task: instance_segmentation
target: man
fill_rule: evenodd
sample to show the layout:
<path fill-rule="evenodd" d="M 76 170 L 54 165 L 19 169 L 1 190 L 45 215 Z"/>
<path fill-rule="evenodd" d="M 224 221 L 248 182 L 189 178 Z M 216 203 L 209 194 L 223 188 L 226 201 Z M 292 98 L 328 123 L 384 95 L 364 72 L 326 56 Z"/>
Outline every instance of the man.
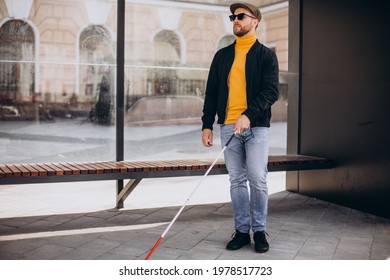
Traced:
<path fill-rule="evenodd" d="M 233 23 L 233 31 L 236 36 L 236 42 L 218 51 L 215 55 L 211 64 L 206 89 L 202 120 L 202 141 L 204 146 L 209 147 L 213 145 L 213 125 L 216 114 L 218 118 L 217 123 L 221 125 L 221 138 L 223 147 L 231 135 L 236 134 L 224 153 L 225 161 L 229 175 L 231 200 L 233 205 L 235 231 L 233 239 L 227 244 L 227 250 L 236 250 L 250 243 L 250 230 L 254 232 L 255 251 L 261 253 L 268 251 L 269 247 L 265 234 L 268 203 L 267 173 L 268 151 L 268 136 L 271 114 L 271 106 L 278 98 L 278 78 L 279 74 L 278 63 L 275 53 L 256 40 L 256 29 L 261 19 L 261 14 L 258 8 L 250 4 L 244 3 L 235 3 L 230 6 L 231 15 L 230 19 Z M 249 182 L 249 193 L 248 191 L 247 182 Z"/>

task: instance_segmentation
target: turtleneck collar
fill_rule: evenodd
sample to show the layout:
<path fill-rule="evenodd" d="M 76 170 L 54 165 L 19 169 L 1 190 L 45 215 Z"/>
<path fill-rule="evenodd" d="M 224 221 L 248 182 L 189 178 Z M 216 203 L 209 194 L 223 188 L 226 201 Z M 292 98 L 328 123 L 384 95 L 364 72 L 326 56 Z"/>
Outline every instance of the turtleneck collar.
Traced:
<path fill-rule="evenodd" d="M 251 46 L 255 43 L 256 39 L 256 33 L 252 35 L 247 37 L 236 37 L 236 44 L 238 47 L 242 47 Z"/>

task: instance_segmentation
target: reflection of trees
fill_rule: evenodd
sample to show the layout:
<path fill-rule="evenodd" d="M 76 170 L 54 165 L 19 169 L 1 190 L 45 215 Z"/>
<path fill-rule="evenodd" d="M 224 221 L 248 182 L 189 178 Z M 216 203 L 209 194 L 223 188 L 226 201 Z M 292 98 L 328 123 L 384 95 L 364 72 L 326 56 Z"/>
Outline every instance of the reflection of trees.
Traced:
<path fill-rule="evenodd" d="M 1 100 L 6 100 L 10 101 L 19 100 L 28 100 L 34 93 L 34 63 L 27 63 L 24 61 L 34 61 L 34 51 L 35 47 L 33 30 L 29 24 L 21 20 L 10 20 L 2 25 L 0 31 L 0 60 L 6 61 L 0 64 L 0 96 Z"/>

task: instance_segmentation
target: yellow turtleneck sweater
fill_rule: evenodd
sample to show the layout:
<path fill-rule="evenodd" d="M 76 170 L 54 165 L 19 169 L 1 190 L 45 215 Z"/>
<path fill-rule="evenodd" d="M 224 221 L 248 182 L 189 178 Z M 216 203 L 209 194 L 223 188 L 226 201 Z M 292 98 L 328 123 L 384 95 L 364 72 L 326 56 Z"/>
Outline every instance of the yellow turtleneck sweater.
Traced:
<path fill-rule="evenodd" d="M 243 112 L 247 109 L 246 90 L 245 65 L 246 60 L 246 56 L 249 50 L 256 41 L 256 34 L 248 37 L 237 37 L 235 48 L 235 58 L 228 78 L 229 92 L 227 111 L 226 117 L 225 124 L 232 124 L 236 122 Z"/>

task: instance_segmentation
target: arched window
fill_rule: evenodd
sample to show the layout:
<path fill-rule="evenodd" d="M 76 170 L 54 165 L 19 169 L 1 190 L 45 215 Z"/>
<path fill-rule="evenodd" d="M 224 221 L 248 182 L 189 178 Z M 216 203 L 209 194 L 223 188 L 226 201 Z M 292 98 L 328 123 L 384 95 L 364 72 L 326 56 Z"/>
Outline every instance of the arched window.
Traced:
<path fill-rule="evenodd" d="M 228 35 L 224 36 L 219 42 L 218 45 L 218 50 L 231 44 L 235 41 L 236 37 L 233 35 Z"/>
<path fill-rule="evenodd" d="M 103 77 L 103 75 L 109 67 L 103 64 L 109 64 L 114 62 L 113 49 L 110 36 L 107 30 L 101 26 L 89 26 L 82 31 L 80 35 L 80 42 L 79 46 L 81 69 L 80 68 L 81 80 L 81 92 L 84 92 L 87 97 L 92 100 L 94 100 L 99 89 L 99 85 Z"/>
<path fill-rule="evenodd" d="M 115 83 L 114 76 L 114 66 L 111 64 L 115 63 L 112 42 L 109 33 L 103 26 L 94 25 L 86 28 L 81 32 L 80 37 L 79 51 L 80 53 L 80 77 L 81 75 L 80 92 L 85 94 L 79 97 L 84 101 L 91 102 L 94 107 L 90 114 L 98 123 L 108 125 L 112 124 L 113 119 L 114 95 L 114 87 Z"/>
<path fill-rule="evenodd" d="M 176 65 L 180 63 L 181 51 L 181 46 L 179 36 L 173 31 L 167 30 L 163 30 L 156 34 L 153 41 L 154 41 L 155 48 L 154 52 L 155 58 L 155 62 L 159 64 L 173 66 L 171 65 Z"/>
<path fill-rule="evenodd" d="M 169 30 L 162 30 L 156 34 L 153 40 L 154 48 L 154 63 L 158 66 L 176 66 L 180 64 L 181 47 L 180 40 L 179 36 L 173 31 Z M 156 70 L 152 69 L 149 73 L 148 83 L 153 84 L 153 92 L 157 94 L 169 95 L 173 95 L 177 94 L 177 78 L 176 80 L 177 72 L 175 69 L 162 69 Z"/>
<path fill-rule="evenodd" d="M 34 72 L 35 48 L 35 39 L 33 29 L 27 22 L 20 20 L 11 20 L 4 23 L 0 29 L 0 101 L 29 100 L 34 96 L 34 80 L 35 76 Z"/>

